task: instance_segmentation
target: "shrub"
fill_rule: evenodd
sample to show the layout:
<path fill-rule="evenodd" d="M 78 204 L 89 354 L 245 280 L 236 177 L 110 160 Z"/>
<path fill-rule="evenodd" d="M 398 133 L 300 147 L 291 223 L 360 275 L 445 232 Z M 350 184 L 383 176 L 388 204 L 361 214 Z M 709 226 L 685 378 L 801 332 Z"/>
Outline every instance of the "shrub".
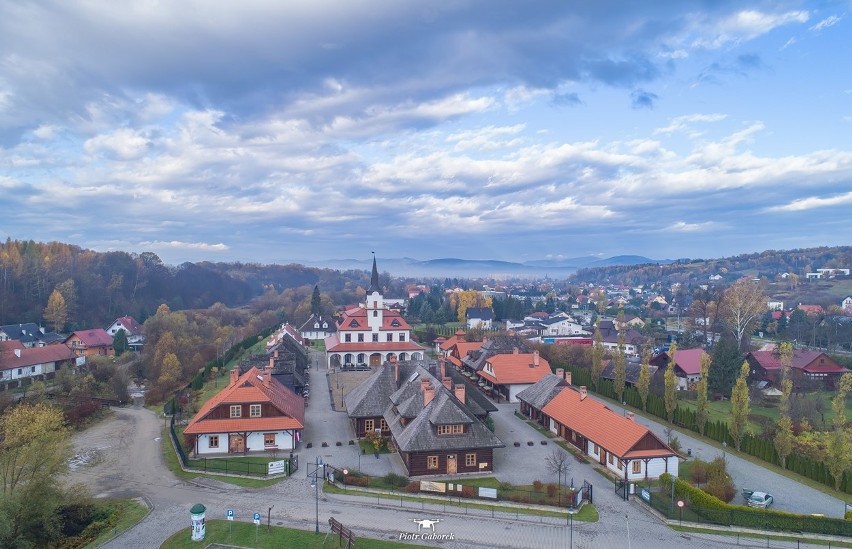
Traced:
<path fill-rule="evenodd" d="M 708 474 L 707 463 L 701 460 L 694 460 L 691 471 L 691 478 L 692 482 L 699 484 L 703 484 L 707 482 Z"/>
<path fill-rule="evenodd" d="M 533 483 L 533 489 L 538 492 L 541 492 L 543 488 L 543 483 L 539 480 L 535 480 Z"/>
<path fill-rule="evenodd" d="M 369 485 L 369 479 L 366 475 L 355 474 L 350 473 L 350 474 L 345 476 L 344 483 L 349 485 L 356 486 L 365 487 Z"/>
<path fill-rule="evenodd" d="M 547 486 L 547 494 L 549 498 L 553 498 L 557 495 L 558 489 L 558 487 L 553 483 L 549 483 Z"/>
<path fill-rule="evenodd" d="M 417 481 L 410 481 L 405 487 L 405 491 L 409 493 L 419 493 L 420 489 L 420 483 Z"/>
<path fill-rule="evenodd" d="M 669 445 L 673 451 L 680 453 L 682 449 L 682 447 L 681 442 L 677 436 L 673 436 L 670 441 Z"/>
<path fill-rule="evenodd" d="M 395 488 L 401 488 L 405 486 L 409 483 L 409 479 L 405 476 L 390 472 L 384 476 L 384 479 L 387 484 Z"/>

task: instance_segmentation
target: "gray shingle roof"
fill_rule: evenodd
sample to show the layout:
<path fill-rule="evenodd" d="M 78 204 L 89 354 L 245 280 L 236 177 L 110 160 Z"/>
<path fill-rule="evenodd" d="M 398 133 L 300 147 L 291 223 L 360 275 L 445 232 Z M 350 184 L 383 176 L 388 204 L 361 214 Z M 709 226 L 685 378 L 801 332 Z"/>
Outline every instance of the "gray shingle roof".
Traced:
<path fill-rule="evenodd" d="M 394 375 L 393 368 L 383 365 L 363 382 L 348 393 L 344 399 L 347 412 L 350 418 L 357 418 L 378 417 L 382 415 L 387 406 L 389 397 L 397 388 L 394 382 Z"/>
<path fill-rule="evenodd" d="M 500 335 L 494 336 L 483 343 L 479 350 L 469 353 L 467 357 L 461 357 L 463 365 L 476 371 L 481 370 L 487 359 L 495 354 L 504 354 L 514 352 L 514 348 L 518 348 L 520 353 L 532 353 L 534 350 L 526 339 L 518 336 L 511 336 Z"/>
<path fill-rule="evenodd" d="M 517 398 L 525 402 L 536 409 L 541 409 L 564 387 L 569 386 L 566 380 L 554 374 L 548 374 L 533 385 L 521 391 L 517 394 Z"/>

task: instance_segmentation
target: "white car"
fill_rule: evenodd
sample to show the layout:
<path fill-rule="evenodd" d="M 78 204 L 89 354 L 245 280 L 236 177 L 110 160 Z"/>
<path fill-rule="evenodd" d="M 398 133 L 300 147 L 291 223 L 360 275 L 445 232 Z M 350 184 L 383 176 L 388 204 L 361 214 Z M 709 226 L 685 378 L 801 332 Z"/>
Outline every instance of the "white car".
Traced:
<path fill-rule="evenodd" d="M 751 507 L 760 508 L 767 508 L 771 506 L 773 502 L 773 496 L 767 493 L 763 492 L 752 492 L 752 494 L 747 498 L 746 502 L 747 506 Z"/>

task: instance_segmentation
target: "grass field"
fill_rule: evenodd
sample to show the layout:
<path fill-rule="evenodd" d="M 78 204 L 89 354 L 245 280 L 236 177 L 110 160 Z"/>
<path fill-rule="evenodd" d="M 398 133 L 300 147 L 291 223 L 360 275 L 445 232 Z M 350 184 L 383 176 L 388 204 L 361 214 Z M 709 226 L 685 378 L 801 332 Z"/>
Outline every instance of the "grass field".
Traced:
<path fill-rule="evenodd" d="M 83 549 L 93 549 L 101 545 L 109 539 L 127 530 L 141 521 L 148 514 L 148 507 L 136 500 L 115 500 L 108 503 L 116 509 L 118 516 L 118 520 L 115 526 L 106 530 L 99 536 Z"/>
<path fill-rule="evenodd" d="M 338 536 L 332 534 L 326 535 L 327 524 L 321 526 L 321 533 L 278 526 L 272 526 L 268 531 L 266 525 L 257 526 L 251 523 L 207 519 L 205 539 L 201 542 L 192 542 L 189 527 L 183 529 L 169 538 L 160 546 L 164 549 L 174 549 L 206 547 L 211 544 L 217 543 L 240 547 L 248 547 L 260 549 L 278 549 L 287 547 L 306 549 L 339 548 Z M 390 549 L 409 548 L 413 545 L 368 538 L 357 538 L 356 545 L 359 549 Z"/>

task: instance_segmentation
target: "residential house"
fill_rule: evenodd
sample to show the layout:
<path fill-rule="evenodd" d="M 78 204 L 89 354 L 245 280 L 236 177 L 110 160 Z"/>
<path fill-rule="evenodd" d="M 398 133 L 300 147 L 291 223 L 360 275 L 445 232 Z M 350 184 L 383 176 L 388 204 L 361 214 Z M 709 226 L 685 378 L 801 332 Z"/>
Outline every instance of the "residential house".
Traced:
<path fill-rule="evenodd" d="M 386 308 L 380 287 L 377 267 L 375 257 L 372 266 L 371 284 L 368 290 L 365 304 L 345 310 L 338 322 L 337 331 L 325 339 L 327 366 L 332 369 L 350 364 L 355 365 L 368 364 L 372 367 L 377 367 L 386 361 L 394 360 L 423 359 L 425 350 L 412 340 L 410 327 L 399 312 Z"/>
<path fill-rule="evenodd" d="M 848 312 L 848 311 L 852 311 L 852 296 L 846 296 L 841 302 L 841 308 Z"/>
<path fill-rule="evenodd" d="M 49 345 L 62 341 L 64 337 L 54 332 L 47 332 L 45 328 L 35 323 L 20 323 L 0 326 L 0 341 L 15 340 L 20 341 L 23 346 L 28 348 Z"/>
<path fill-rule="evenodd" d="M 478 349 L 468 351 L 466 356 L 461 356 L 461 364 L 460 371 L 469 378 L 478 382 L 479 378 L 478 373 L 484 366 L 487 359 L 497 354 L 503 354 L 519 352 L 526 354 L 531 354 L 534 350 L 527 340 L 518 336 L 496 335 L 482 342 Z"/>
<path fill-rule="evenodd" d="M 518 402 L 517 393 L 531 386 L 547 375 L 553 373 L 547 360 L 540 357 L 538 351 L 531 353 L 521 353 L 515 349 L 515 352 L 507 354 L 495 354 L 485 359 L 482 369 L 477 372 L 479 379 L 479 384 L 486 392 L 499 401 L 503 398 L 509 402 Z"/>
<path fill-rule="evenodd" d="M 841 366 L 825 353 L 819 351 L 804 349 L 795 349 L 793 355 L 790 366 L 791 379 L 795 386 L 808 381 L 822 382 L 827 386 L 834 386 L 841 375 L 851 371 Z M 777 387 L 782 370 L 781 360 L 777 350 L 763 350 L 749 352 L 745 357 L 751 366 L 750 382 L 758 382 L 765 381 Z"/>
<path fill-rule="evenodd" d="M 819 316 L 825 314 L 824 309 L 819 305 L 811 305 L 799 303 L 796 308 L 797 308 L 805 312 L 807 316 Z"/>
<path fill-rule="evenodd" d="M 518 394 L 518 398 L 522 403 L 521 410 L 530 418 L 535 420 L 625 481 L 657 479 L 663 472 L 677 476 L 681 456 L 650 430 L 634 421 L 632 413 L 623 414 L 615 412 L 602 403 L 588 396 L 586 387 L 565 386 L 549 377 L 545 377 L 535 385 Z"/>
<path fill-rule="evenodd" d="M 115 320 L 106 330 L 109 335 L 114 337 L 118 330 L 124 330 L 126 335 L 129 349 L 133 351 L 140 351 L 144 344 L 144 333 L 143 326 L 136 321 L 132 316 L 124 316 Z"/>
<path fill-rule="evenodd" d="M 332 318 L 323 317 L 322 315 L 313 314 L 302 325 L 298 330 L 302 338 L 309 341 L 322 341 L 337 331 L 337 326 L 336 321 Z"/>
<path fill-rule="evenodd" d="M 489 307 L 468 307 L 465 311 L 466 324 L 469 329 L 491 329 L 494 318 L 493 310 Z"/>
<path fill-rule="evenodd" d="M 693 349 L 677 349 L 675 353 L 675 360 L 674 371 L 678 379 L 677 390 L 689 390 L 701 377 L 701 361 L 702 357 L 709 356 L 702 348 L 695 348 Z M 665 371 L 671 361 L 671 356 L 667 350 L 656 355 L 650 359 L 650 364 L 656 366 L 660 371 Z"/>
<path fill-rule="evenodd" d="M 252 367 L 241 375 L 236 368 L 232 370 L 229 384 L 203 405 L 184 430 L 184 437 L 187 447 L 193 455 L 200 456 L 216 454 L 246 454 L 252 452 L 291 451 L 295 449 L 304 425 L 304 398 L 297 395 L 273 378 L 271 368 L 260 369 Z"/>
<path fill-rule="evenodd" d="M 288 339 L 301 347 L 303 352 L 307 352 L 305 347 L 308 342 L 301 334 L 298 330 L 288 323 L 286 322 L 271 334 L 266 344 L 266 351 L 270 352 L 275 348 L 281 345 L 283 340 Z"/>
<path fill-rule="evenodd" d="M 476 400 L 470 397 L 464 384 L 454 384 L 451 377 L 440 373 L 438 363 L 422 361 L 386 362 L 369 378 L 346 396 L 345 403 L 357 435 L 362 436 L 374 429 L 390 437 L 391 445 L 399 454 L 410 476 L 475 473 L 493 471 L 493 449 L 505 446 L 482 422 L 489 412 L 479 406 Z M 446 368 L 442 361 L 439 367 Z"/>
<path fill-rule="evenodd" d="M 69 347 L 78 357 L 83 356 L 115 356 L 115 351 L 113 345 L 113 337 L 108 334 L 104 329 L 98 328 L 94 329 L 75 331 L 64 340 L 65 345 Z"/>
<path fill-rule="evenodd" d="M 641 362 L 638 358 L 632 357 L 625 362 L 625 386 L 635 386 L 638 381 L 639 376 L 641 372 Z M 611 381 L 615 381 L 615 366 L 614 361 L 608 360 L 601 373 L 601 377 Z M 655 365 L 649 364 L 649 373 L 652 380 L 659 368 Z"/>
<path fill-rule="evenodd" d="M 72 368 L 75 363 L 75 354 L 65 345 L 58 344 L 32 347 L 26 347 L 18 340 L 0 341 L 0 390 L 12 389 L 32 381 L 53 379 L 57 370 L 64 368 Z"/>
<path fill-rule="evenodd" d="M 615 352 L 619 344 L 619 331 L 615 326 L 614 321 L 599 321 L 597 328 L 601 331 L 602 343 L 605 349 L 610 352 Z M 623 341 L 625 354 L 629 356 L 638 356 L 646 339 L 642 334 L 632 328 L 628 328 L 624 333 Z"/>

